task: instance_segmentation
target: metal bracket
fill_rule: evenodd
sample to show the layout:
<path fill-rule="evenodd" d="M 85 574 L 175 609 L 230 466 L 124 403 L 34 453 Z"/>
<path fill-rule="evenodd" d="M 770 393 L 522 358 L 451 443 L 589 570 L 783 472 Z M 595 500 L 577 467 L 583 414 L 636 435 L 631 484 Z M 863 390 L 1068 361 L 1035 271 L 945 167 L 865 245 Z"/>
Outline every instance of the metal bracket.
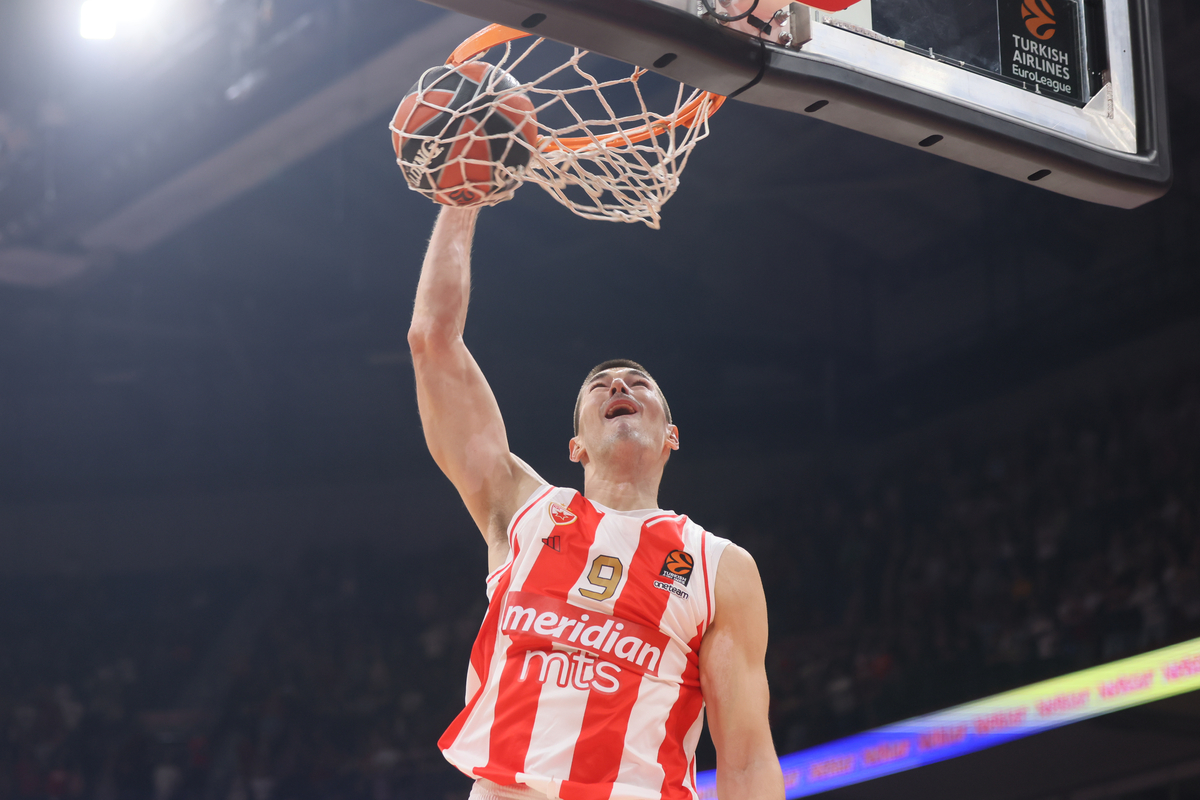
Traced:
<path fill-rule="evenodd" d="M 813 38 L 812 32 L 813 16 L 811 7 L 800 3 L 792 3 L 784 9 L 788 15 L 785 34 L 781 31 L 780 44 L 797 50 Z M 785 35 L 787 40 L 783 40 Z"/>
<path fill-rule="evenodd" d="M 771 32 L 767 35 L 745 20 L 729 23 L 724 23 L 711 18 L 701 0 L 694 0 L 690 7 L 696 15 L 714 22 L 724 29 L 735 31 L 756 40 L 762 40 L 768 43 L 791 49 L 798 49 L 812 38 L 813 13 L 810 6 L 794 2 L 782 7 L 771 17 L 770 24 Z M 665 0 L 655 0 L 661 3 Z"/>

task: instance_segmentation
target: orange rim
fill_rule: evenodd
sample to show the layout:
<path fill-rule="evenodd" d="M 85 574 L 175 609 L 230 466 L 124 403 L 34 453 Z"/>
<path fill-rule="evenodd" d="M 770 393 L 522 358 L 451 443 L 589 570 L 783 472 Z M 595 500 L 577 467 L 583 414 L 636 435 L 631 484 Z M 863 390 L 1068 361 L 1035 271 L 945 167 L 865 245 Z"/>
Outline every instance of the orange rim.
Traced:
<path fill-rule="evenodd" d="M 445 63 L 449 66 L 456 67 L 498 45 L 503 44 L 533 35 L 525 31 L 520 31 L 496 24 L 492 24 L 465 39 L 451 54 Z"/>
<path fill-rule="evenodd" d="M 726 98 L 721 95 L 705 91 L 684 105 L 673 118 L 648 125 L 643 125 L 599 138 L 587 137 L 570 137 L 550 141 L 545 151 L 566 150 L 579 150 L 595 144 L 602 146 L 617 142 L 635 144 L 662 134 L 680 125 L 690 127 L 705 120 L 721 107 Z M 445 63 L 449 66 L 456 67 L 496 46 L 530 36 L 531 33 L 493 24 L 477 32 L 462 42 L 451 54 Z M 541 147 L 546 138 L 541 136 L 537 145 Z"/>

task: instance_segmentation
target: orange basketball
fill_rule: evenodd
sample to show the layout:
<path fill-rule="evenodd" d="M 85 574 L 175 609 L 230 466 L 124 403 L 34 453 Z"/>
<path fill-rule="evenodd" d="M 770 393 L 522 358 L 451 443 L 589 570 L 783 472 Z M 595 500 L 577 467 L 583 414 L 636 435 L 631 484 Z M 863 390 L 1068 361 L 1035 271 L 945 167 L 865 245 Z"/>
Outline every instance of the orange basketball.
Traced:
<path fill-rule="evenodd" d="M 532 102 L 524 95 L 516 92 L 520 85 L 509 75 L 484 62 L 472 62 L 456 67 L 444 66 L 428 70 L 403 99 L 392 121 L 392 140 L 398 161 L 410 187 L 445 205 L 471 205 L 511 186 L 512 180 L 499 166 L 515 169 L 528 163 L 530 150 L 516 139 L 520 139 L 531 147 L 537 142 L 536 118 Z"/>

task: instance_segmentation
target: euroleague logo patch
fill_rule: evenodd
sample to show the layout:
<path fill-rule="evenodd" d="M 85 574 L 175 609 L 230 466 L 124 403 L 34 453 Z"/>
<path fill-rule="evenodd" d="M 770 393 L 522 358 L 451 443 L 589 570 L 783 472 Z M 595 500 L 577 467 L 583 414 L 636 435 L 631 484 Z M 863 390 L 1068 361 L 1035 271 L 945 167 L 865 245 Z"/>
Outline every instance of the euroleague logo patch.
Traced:
<path fill-rule="evenodd" d="M 694 567 L 694 558 L 684 550 L 674 550 L 669 553 L 664 562 L 660 573 L 661 577 L 670 578 L 674 582 L 687 586 Z"/>
<path fill-rule="evenodd" d="M 549 516 L 555 525 L 565 525 L 575 522 L 577 518 L 576 514 L 563 504 L 555 502 L 551 502 L 548 507 Z"/>
<path fill-rule="evenodd" d="M 1022 11 L 1022 17 L 1029 32 L 1038 39 L 1043 41 L 1053 37 L 1056 30 L 1056 25 L 1054 12 L 1047 0 L 1024 0 Z"/>

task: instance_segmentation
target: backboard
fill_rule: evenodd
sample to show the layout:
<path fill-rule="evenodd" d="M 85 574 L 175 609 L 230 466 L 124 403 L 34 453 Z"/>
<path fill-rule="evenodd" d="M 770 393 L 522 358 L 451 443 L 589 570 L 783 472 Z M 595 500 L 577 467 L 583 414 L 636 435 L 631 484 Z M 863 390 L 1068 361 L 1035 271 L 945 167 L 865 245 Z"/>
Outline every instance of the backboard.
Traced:
<path fill-rule="evenodd" d="M 429 0 L 433 4 L 642 66 L 689 85 L 744 101 L 814 117 L 936 154 L 1065 195 L 1130 209 L 1162 195 L 1170 187 L 1171 173 L 1159 32 L 1158 0 L 859 0 L 813 0 L 813 5 L 758 0 L 767 17 L 720 23 L 749 9 L 754 0 Z"/>

